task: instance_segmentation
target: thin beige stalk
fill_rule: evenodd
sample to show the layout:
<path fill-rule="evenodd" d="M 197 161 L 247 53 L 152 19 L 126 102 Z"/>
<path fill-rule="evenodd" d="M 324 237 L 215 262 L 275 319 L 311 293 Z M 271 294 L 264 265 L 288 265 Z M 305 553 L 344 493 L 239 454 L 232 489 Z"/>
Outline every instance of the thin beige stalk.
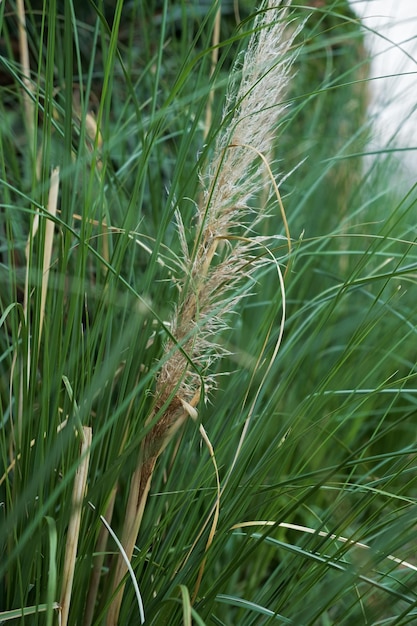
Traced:
<path fill-rule="evenodd" d="M 61 609 L 60 616 L 60 626 L 67 626 L 69 613 L 77 550 L 81 520 L 82 504 L 87 483 L 90 452 L 92 437 L 92 428 L 84 426 L 82 430 L 83 439 L 81 443 L 80 456 L 80 463 L 77 469 L 74 483 L 72 499 L 72 514 L 70 520 L 68 529 L 63 572 L 63 579 L 60 605 Z"/>
<path fill-rule="evenodd" d="M 232 85 L 228 95 L 222 125 L 206 175 L 202 177 L 202 201 L 198 207 L 196 233 L 191 252 L 188 246 L 180 214 L 176 214 L 182 251 L 182 262 L 176 284 L 178 288 L 178 302 L 170 323 L 170 337 L 165 346 L 165 356 L 156 379 L 154 411 L 146 422 L 148 427 L 153 424 L 142 443 L 137 467 L 131 482 L 122 540 L 127 556 L 131 559 L 151 484 L 152 476 L 158 458 L 189 415 L 194 417 L 200 396 L 206 398 L 215 380 L 208 374 L 210 366 L 226 352 L 216 341 L 217 332 L 227 327 L 228 316 L 253 286 L 253 274 L 260 267 L 271 262 L 264 238 L 252 235 L 255 225 L 266 216 L 262 209 L 256 211 L 250 206 L 262 190 L 262 173 L 266 165 L 269 173 L 275 135 L 279 119 L 285 107 L 284 100 L 293 56 L 290 52 L 295 32 L 286 28 L 286 7 L 280 1 L 266 3 L 259 15 L 240 72 L 240 83 L 237 89 Z M 114 567 L 113 586 L 114 600 L 107 616 L 107 626 L 117 626 L 124 587 L 122 583 L 127 567 L 119 557 Z M 274 180 L 272 186 L 282 212 L 289 250 L 291 246 L 288 228 L 277 186 Z M 198 590 L 204 568 L 203 562 L 196 586 Z M 219 497 L 213 511 L 217 523 Z M 284 280 L 278 267 L 282 290 Z"/>
<path fill-rule="evenodd" d="M 39 324 L 39 345 L 40 347 L 45 310 L 45 306 L 48 287 L 51 260 L 53 244 L 54 231 L 55 225 L 52 219 L 46 218 L 42 274 L 41 295 L 40 317 Z M 52 171 L 51 175 L 47 211 L 53 219 L 56 215 L 58 198 L 60 170 L 58 166 Z"/>
<path fill-rule="evenodd" d="M 25 88 L 23 91 L 23 97 L 25 112 L 25 122 L 28 135 L 28 144 L 31 150 L 33 149 L 34 121 L 35 106 L 33 100 L 30 95 L 32 92 L 32 84 L 30 80 L 30 68 L 28 42 L 27 37 L 26 22 L 24 0 L 17 0 L 18 29 L 19 43 L 20 58 L 22 69 L 22 81 Z"/>

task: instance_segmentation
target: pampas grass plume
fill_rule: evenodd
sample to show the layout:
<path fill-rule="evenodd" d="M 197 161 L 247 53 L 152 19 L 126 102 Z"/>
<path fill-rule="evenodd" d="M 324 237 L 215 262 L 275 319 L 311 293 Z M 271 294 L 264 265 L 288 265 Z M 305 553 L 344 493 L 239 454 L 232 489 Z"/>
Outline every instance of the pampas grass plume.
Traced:
<path fill-rule="evenodd" d="M 259 255 L 259 247 L 264 245 L 264 239 L 252 235 L 253 228 L 265 217 L 265 213 L 250 206 L 253 199 L 260 194 L 264 183 L 264 163 L 271 160 L 276 131 L 285 106 L 285 98 L 294 55 L 291 51 L 296 32 L 289 25 L 287 2 L 265 2 L 258 15 L 249 44 L 240 67 L 236 65 L 232 73 L 220 130 L 216 140 L 210 164 L 201 179 L 202 191 L 198 205 L 195 237 L 189 250 L 181 217 L 177 212 L 177 224 L 182 251 L 181 276 L 177 278 L 178 299 L 170 324 L 170 338 L 165 344 L 165 354 L 155 385 L 155 407 L 147 422 L 150 430 L 142 442 L 137 470 L 132 478 L 123 541 L 127 555 L 132 556 L 156 461 L 174 435 L 188 417 L 197 418 L 196 407 L 202 395 L 206 398 L 213 381 L 208 369 L 225 353 L 216 340 L 217 333 L 227 325 L 229 315 L 252 288 L 254 271 L 266 261 L 264 255 Z M 119 558 L 115 570 L 112 590 L 119 589 L 110 608 L 107 624 L 113 626 L 117 624 L 123 589 L 120 584 L 126 572 L 124 561 Z"/>

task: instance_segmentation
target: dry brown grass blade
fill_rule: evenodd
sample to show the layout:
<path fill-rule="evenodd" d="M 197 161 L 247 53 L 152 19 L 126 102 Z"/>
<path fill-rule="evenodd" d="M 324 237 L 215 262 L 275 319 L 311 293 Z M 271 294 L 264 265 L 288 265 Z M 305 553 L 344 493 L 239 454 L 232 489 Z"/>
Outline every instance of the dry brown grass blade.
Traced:
<path fill-rule="evenodd" d="M 32 85 L 30 79 L 30 71 L 29 52 L 26 25 L 26 23 L 24 0 L 17 0 L 18 27 L 19 45 L 20 57 L 23 75 L 22 80 L 25 87 L 23 91 L 23 99 L 25 111 L 25 122 L 28 135 L 28 144 L 32 150 L 33 148 L 34 122 L 35 105 L 30 95 L 32 91 Z"/>
<path fill-rule="evenodd" d="M 72 502 L 72 515 L 70 519 L 68 530 L 63 571 L 61 596 L 60 605 L 61 609 L 60 614 L 60 626 L 67 626 L 68 622 L 69 612 L 72 590 L 79 534 L 81 521 L 82 505 L 85 493 L 87 482 L 92 434 L 92 428 L 84 426 L 81 431 L 83 436 L 80 448 L 80 458 L 79 465 L 76 472 L 73 489 Z"/>
<path fill-rule="evenodd" d="M 41 300 L 39 327 L 39 344 L 40 346 L 44 319 L 46 298 L 47 294 L 51 260 L 53 245 L 54 231 L 55 225 L 52 219 L 46 218 L 43 263 L 42 271 Z M 58 166 L 52 171 L 51 175 L 47 211 L 50 216 L 55 218 L 57 210 L 60 171 Z"/>

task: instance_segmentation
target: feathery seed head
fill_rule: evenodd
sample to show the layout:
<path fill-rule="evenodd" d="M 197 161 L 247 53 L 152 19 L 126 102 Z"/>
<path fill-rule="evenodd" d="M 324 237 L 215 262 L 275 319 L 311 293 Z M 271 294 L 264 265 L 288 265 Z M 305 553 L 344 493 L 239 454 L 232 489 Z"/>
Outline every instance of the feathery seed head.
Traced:
<path fill-rule="evenodd" d="M 267 260 L 259 254 L 259 248 L 265 245 L 261 238 L 250 235 L 250 228 L 266 215 L 261 211 L 256 212 L 248 206 L 263 186 L 262 174 L 263 164 L 260 154 L 268 160 L 272 158 L 272 148 L 280 116 L 285 108 L 285 95 L 294 56 L 290 51 L 296 32 L 288 30 L 287 3 L 267 1 L 256 19 L 253 33 L 240 70 L 240 83 L 237 91 L 232 84 L 227 96 L 221 131 L 216 142 L 212 159 L 206 174 L 202 179 L 203 189 L 202 202 L 198 208 L 198 221 L 193 253 L 189 254 L 181 216 L 177 213 L 177 222 L 183 255 L 182 268 L 184 273 L 177 306 L 172 319 L 171 330 L 178 344 L 169 340 L 166 345 L 167 358 L 159 373 L 156 392 L 158 406 L 168 404 L 164 419 L 171 423 L 184 413 L 184 406 L 194 407 L 202 385 L 213 382 L 211 377 L 204 379 L 208 368 L 224 351 L 215 340 L 216 333 L 227 325 L 227 317 L 253 285 L 253 272 Z M 234 82 L 237 71 L 236 66 L 231 76 Z"/>

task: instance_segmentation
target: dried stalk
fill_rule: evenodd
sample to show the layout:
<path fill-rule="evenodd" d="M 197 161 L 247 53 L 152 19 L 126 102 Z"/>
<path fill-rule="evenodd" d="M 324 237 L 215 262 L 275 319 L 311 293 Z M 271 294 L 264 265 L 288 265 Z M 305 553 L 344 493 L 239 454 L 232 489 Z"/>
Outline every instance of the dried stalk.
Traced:
<path fill-rule="evenodd" d="M 25 112 L 25 122 L 28 135 L 28 144 L 33 151 L 34 126 L 35 112 L 35 105 L 33 100 L 30 95 L 33 91 L 33 86 L 30 79 L 30 67 L 28 41 L 27 36 L 24 0 L 17 0 L 18 29 L 20 58 L 22 69 L 22 82 L 24 86 L 23 97 Z"/>
<path fill-rule="evenodd" d="M 81 507 L 84 497 L 87 481 L 89 462 L 90 450 L 92 439 L 92 428 L 84 426 L 82 430 L 83 438 L 81 443 L 80 458 L 80 464 L 76 473 L 73 490 L 72 504 L 73 510 L 68 529 L 65 556 L 63 575 L 63 580 L 60 605 L 61 609 L 60 618 L 60 626 L 67 626 L 74 574 L 77 549 L 81 519 Z"/>
<path fill-rule="evenodd" d="M 47 293 L 53 245 L 54 231 L 55 225 L 53 219 L 46 218 L 44 248 L 42 272 L 41 297 L 41 301 L 39 321 L 39 330 L 38 347 L 40 346 L 42 334 L 45 311 L 45 306 Z M 55 219 L 57 209 L 59 186 L 59 181 L 60 173 L 59 166 L 52 171 L 51 176 L 47 210 L 48 214 Z"/>

